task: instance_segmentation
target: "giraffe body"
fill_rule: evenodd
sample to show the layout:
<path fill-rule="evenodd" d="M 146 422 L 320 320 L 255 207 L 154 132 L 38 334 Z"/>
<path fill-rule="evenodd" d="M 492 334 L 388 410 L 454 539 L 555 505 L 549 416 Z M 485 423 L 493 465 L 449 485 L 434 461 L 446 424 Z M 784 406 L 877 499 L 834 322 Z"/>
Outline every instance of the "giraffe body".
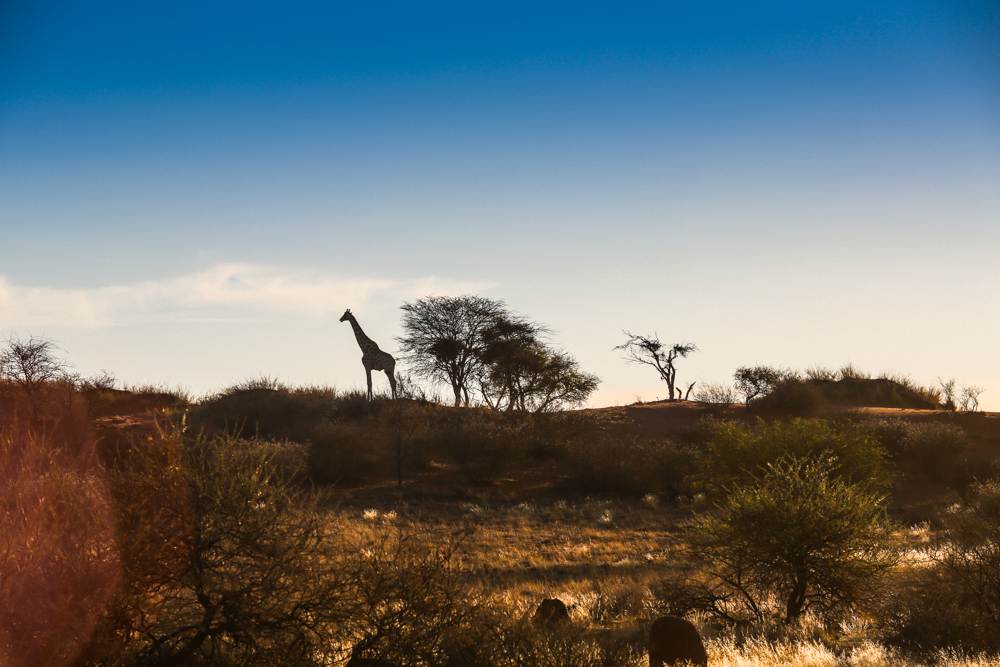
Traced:
<path fill-rule="evenodd" d="M 362 353 L 362 362 L 366 372 L 367 384 L 367 395 L 369 400 L 373 400 L 372 379 L 371 370 L 384 371 L 388 377 L 390 384 L 393 398 L 396 399 L 396 381 L 394 372 L 395 360 L 390 354 L 381 350 L 376 343 L 366 336 L 352 313 L 348 308 L 340 319 L 341 323 L 346 320 L 350 322 Z"/>

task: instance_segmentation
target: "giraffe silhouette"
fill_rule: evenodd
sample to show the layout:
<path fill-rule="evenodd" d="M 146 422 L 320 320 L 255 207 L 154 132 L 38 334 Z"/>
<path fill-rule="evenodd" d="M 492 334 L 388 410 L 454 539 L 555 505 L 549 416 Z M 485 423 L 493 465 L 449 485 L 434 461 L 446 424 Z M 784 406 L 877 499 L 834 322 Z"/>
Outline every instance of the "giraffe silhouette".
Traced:
<path fill-rule="evenodd" d="M 352 313 L 348 308 L 340 319 L 340 323 L 346 320 L 350 322 L 362 353 L 362 362 L 366 371 L 368 392 L 367 396 L 369 400 L 373 400 L 372 381 L 372 370 L 384 371 L 388 377 L 391 386 L 392 398 L 396 399 L 396 381 L 394 373 L 395 361 L 391 355 L 381 350 L 376 343 L 366 336 Z"/>

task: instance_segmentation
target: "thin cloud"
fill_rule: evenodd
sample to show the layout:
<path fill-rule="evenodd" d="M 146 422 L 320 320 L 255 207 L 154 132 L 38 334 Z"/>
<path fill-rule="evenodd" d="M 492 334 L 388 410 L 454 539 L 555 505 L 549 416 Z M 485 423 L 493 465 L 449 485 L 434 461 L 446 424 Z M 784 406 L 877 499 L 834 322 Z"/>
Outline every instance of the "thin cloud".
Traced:
<path fill-rule="evenodd" d="M 400 301 L 430 294 L 458 294 L 478 291 L 490 285 L 442 279 L 432 276 L 408 280 L 366 279 L 347 278 L 315 272 L 249 264 L 222 264 L 203 271 L 164 280 L 88 289 L 64 289 L 15 285 L 0 275 L 0 328 L 48 325 L 94 328 L 149 321 L 197 322 L 254 320 L 279 315 L 319 318 L 342 312 L 345 307 L 357 307 L 374 300 Z"/>

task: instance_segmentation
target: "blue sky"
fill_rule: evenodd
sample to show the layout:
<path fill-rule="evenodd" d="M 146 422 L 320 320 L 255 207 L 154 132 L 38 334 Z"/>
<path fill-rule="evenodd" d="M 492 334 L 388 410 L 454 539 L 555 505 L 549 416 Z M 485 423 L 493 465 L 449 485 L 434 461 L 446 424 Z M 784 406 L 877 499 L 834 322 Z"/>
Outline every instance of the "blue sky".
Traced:
<path fill-rule="evenodd" d="M 625 365 L 613 350 L 625 329 L 696 342 L 702 350 L 683 363 L 680 380 L 726 381 L 740 364 L 856 366 L 905 373 L 928 385 L 940 376 L 984 387 L 983 405 L 1000 409 L 1000 11 L 992 2 L 829 3 L 209 3 L 7 2 L 0 9 L 0 331 L 54 337 L 81 373 L 108 369 L 127 382 L 162 382 L 202 393 L 261 372 L 291 381 L 358 387 L 365 381 L 352 336 L 337 320 L 347 306 L 385 350 L 394 351 L 401 303 L 428 294 L 482 293 L 555 328 L 555 341 L 604 380 L 594 405 L 665 396 L 653 373 Z"/>

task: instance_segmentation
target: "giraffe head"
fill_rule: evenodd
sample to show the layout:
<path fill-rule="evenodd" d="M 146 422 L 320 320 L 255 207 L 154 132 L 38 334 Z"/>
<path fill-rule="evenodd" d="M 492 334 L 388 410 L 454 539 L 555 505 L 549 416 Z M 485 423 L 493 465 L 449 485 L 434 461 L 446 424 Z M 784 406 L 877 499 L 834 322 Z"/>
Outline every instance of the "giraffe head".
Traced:
<path fill-rule="evenodd" d="M 341 317 L 339 321 L 341 322 L 353 319 L 353 317 L 350 311 L 350 309 L 346 309 L 342 317 Z"/>

